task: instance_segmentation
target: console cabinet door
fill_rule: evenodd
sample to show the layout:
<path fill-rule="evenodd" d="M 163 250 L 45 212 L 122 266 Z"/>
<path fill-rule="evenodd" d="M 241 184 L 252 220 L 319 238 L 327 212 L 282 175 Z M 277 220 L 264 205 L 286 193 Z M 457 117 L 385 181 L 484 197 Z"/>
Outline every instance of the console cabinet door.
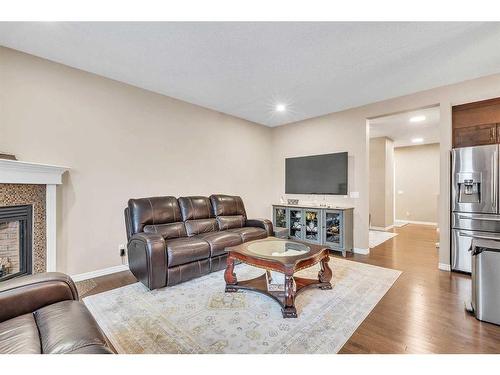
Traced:
<path fill-rule="evenodd" d="M 283 228 L 288 228 L 287 221 L 287 211 L 286 207 L 274 207 L 273 212 L 273 225 L 274 227 Z"/>
<path fill-rule="evenodd" d="M 325 210 L 323 220 L 323 243 L 333 249 L 344 250 L 343 233 L 343 216 L 342 211 L 332 210 Z"/>
<path fill-rule="evenodd" d="M 303 209 L 304 223 L 304 239 L 309 242 L 317 243 L 321 243 L 321 235 L 320 237 L 321 229 L 321 224 L 320 211 L 315 209 Z"/>
<path fill-rule="evenodd" d="M 304 223 L 303 222 L 303 211 L 304 210 L 300 209 L 288 208 L 288 222 L 290 239 L 296 239 L 300 240 L 304 239 L 303 232 Z"/>

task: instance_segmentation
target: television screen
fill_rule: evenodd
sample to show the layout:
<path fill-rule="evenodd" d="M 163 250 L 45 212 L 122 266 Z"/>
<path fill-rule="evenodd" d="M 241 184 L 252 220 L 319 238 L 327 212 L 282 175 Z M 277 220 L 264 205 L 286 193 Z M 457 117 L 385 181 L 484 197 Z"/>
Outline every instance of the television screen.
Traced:
<path fill-rule="evenodd" d="M 302 157 L 286 158 L 285 161 L 285 193 L 290 194 L 320 194 L 347 195 L 348 189 L 348 152 L 337 153 Z"/>

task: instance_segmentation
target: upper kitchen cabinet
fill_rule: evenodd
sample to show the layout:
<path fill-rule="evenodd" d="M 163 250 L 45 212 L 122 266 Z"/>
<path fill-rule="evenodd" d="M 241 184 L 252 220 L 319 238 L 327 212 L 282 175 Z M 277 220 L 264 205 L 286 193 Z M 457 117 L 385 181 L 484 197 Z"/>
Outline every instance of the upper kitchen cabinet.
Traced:
<path fill-rule="evenodd" d="M 453 148 L 484 145 L 500 143 L 500 98 L 487 100 L 452 107 L 452 116 Z"/>
<path fill-rule="evenodd" d="M 453 148 L 462 147 L 475 146 L 493 144 L 497 143 L 497 124 L 487 124 L 483 125 L 478 125 L 453 129 Z"/>

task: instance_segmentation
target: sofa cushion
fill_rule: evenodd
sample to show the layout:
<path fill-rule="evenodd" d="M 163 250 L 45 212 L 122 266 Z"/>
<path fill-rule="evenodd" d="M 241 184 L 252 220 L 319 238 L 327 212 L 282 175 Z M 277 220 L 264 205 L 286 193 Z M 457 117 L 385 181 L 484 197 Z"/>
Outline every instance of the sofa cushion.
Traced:
<path fill-rule="evenodd" d="M 201 219 L 210 218 L 214 217 L 211 201 L 208 197 L 198 196 L 189 196 L 187 197 L 180 197 L 178 200 L 182 215 L 183 221 Z"/>
<path fill-rule="evenodd" d="M 187 235 L 185 226 L 183 222 L 177 222 L 173 223 L 153 225 L 144 225 L 144 233 L 157 233 L 161 235 L 165 240 L 170 239 L 182 237 L 186 237 Z"/>
<path fill-rule="evenodd" d="M 233 216 L 217 216 L 218 226 L 220 230 L 225 230 L 233 228 L 240 228 L 244 226 L 245 224 L 245 219 L 243 215 L 237 215 Z"/>
<path fill-rule="evenodd" d="M 238 233 L 241 237 L 243 242 L 246 242 L 258 239 L 262 239 L 267 238 L 267 231 L 261 228 L 251 227 L 245 227 L 241 228 L 236 228 L 227 230 L 227 232 Z"/>
<path fill-rule="evenodd" d="M 0 354 L 40 354 L 41 352 L 40 340 L 37 326 L 32 313 L 28 313 L 8 320 L 0 323 Z"/>
<path fill-rule="evenodd" d="M 161 197 L 155 197 L 135 199 L 130 199 L 128 202 L 129 214 L 131 230 L 132 234 L 142 232 L 145 225 L 153 225 L 177 222 L 182 221 L 181 213 L 177 199 L 171 196 L 165 196 Z"/>
<path fill-rule="evenodd" d="M 230 246 L 234 246 L 238 245 L 242 243 L 242 238 L 238 233 L 234 233 L 226 231 L 221 232 L 216 232 L 201 234 L 195 237 L 200 238 L 208 242 L 210 246 L 210 256 L 212 257 L 221 255 L 225 253 L 225 248 Z"/>
<path fill-rule="evenodd" d="M 167 286 L 175 285 L 210 273 L 210 259 L 205 259 L 169 268 L 168 267 L 167 274 Z"/>
<path fill-rule="evenodd" d="M 218 231 L 217 219 L 213 218 L 207 218 L 205 219 L 189 220 L 185 222 L 186 230 L 188 236 L 192 236 L 197 235 L 202 233 L 206 233 Z"/>
<path fill-rule="evenodd" d="M 92 345 L 107 346 L 104 338 L 96 322 L 84 304 L 78 301 L 70 300 L 60 302 L 46 306 L 36 311 L 34 315 L 38 328 L 43 353 L 52 354 L 61 353 L 69 353 L 79 350 L 84 347 Z"/>
<path fill-rule="evenodd" d="M 214 210 L 215 216 L 227 216 L 242 215 L 246 220 L 246 214 L 244 205 L 242 200 L 240 196 L 218 195 L 211 195 L 210 198 Z"/>
<path fill-rule="evenodd" d="M 207 242 L 200 238 L 194 237 L 187 237 L 185 238 L 181 238 L 169 240 L 166 242 L 168 262 L 167 263 L 168 268 L 183 264 L 189 263 L 195 261 L 209 258 L 210 254 L 210 246 Z"/>

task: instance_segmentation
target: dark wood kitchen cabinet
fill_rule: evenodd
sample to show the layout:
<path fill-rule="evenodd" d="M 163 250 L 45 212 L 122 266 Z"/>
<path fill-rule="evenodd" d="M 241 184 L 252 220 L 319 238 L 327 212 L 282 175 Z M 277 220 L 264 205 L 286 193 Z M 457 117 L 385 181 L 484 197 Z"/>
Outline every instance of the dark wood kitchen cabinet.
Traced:
<path fill-rule="evenodd" d="M 483 145 L 494 144 L 498 143 L 498 133 L 497 124 L 486 124 L 482 125 L 479 125 L 453 129 L 453 147 L 463 147 Z"/>
<path fill-rule="evenodd" d="M 483 101 L 454 106 L 452 109 L 452 138 L 453 148 L 494 144 L 500 143 L 500 98 L 496 98 Z"/>

